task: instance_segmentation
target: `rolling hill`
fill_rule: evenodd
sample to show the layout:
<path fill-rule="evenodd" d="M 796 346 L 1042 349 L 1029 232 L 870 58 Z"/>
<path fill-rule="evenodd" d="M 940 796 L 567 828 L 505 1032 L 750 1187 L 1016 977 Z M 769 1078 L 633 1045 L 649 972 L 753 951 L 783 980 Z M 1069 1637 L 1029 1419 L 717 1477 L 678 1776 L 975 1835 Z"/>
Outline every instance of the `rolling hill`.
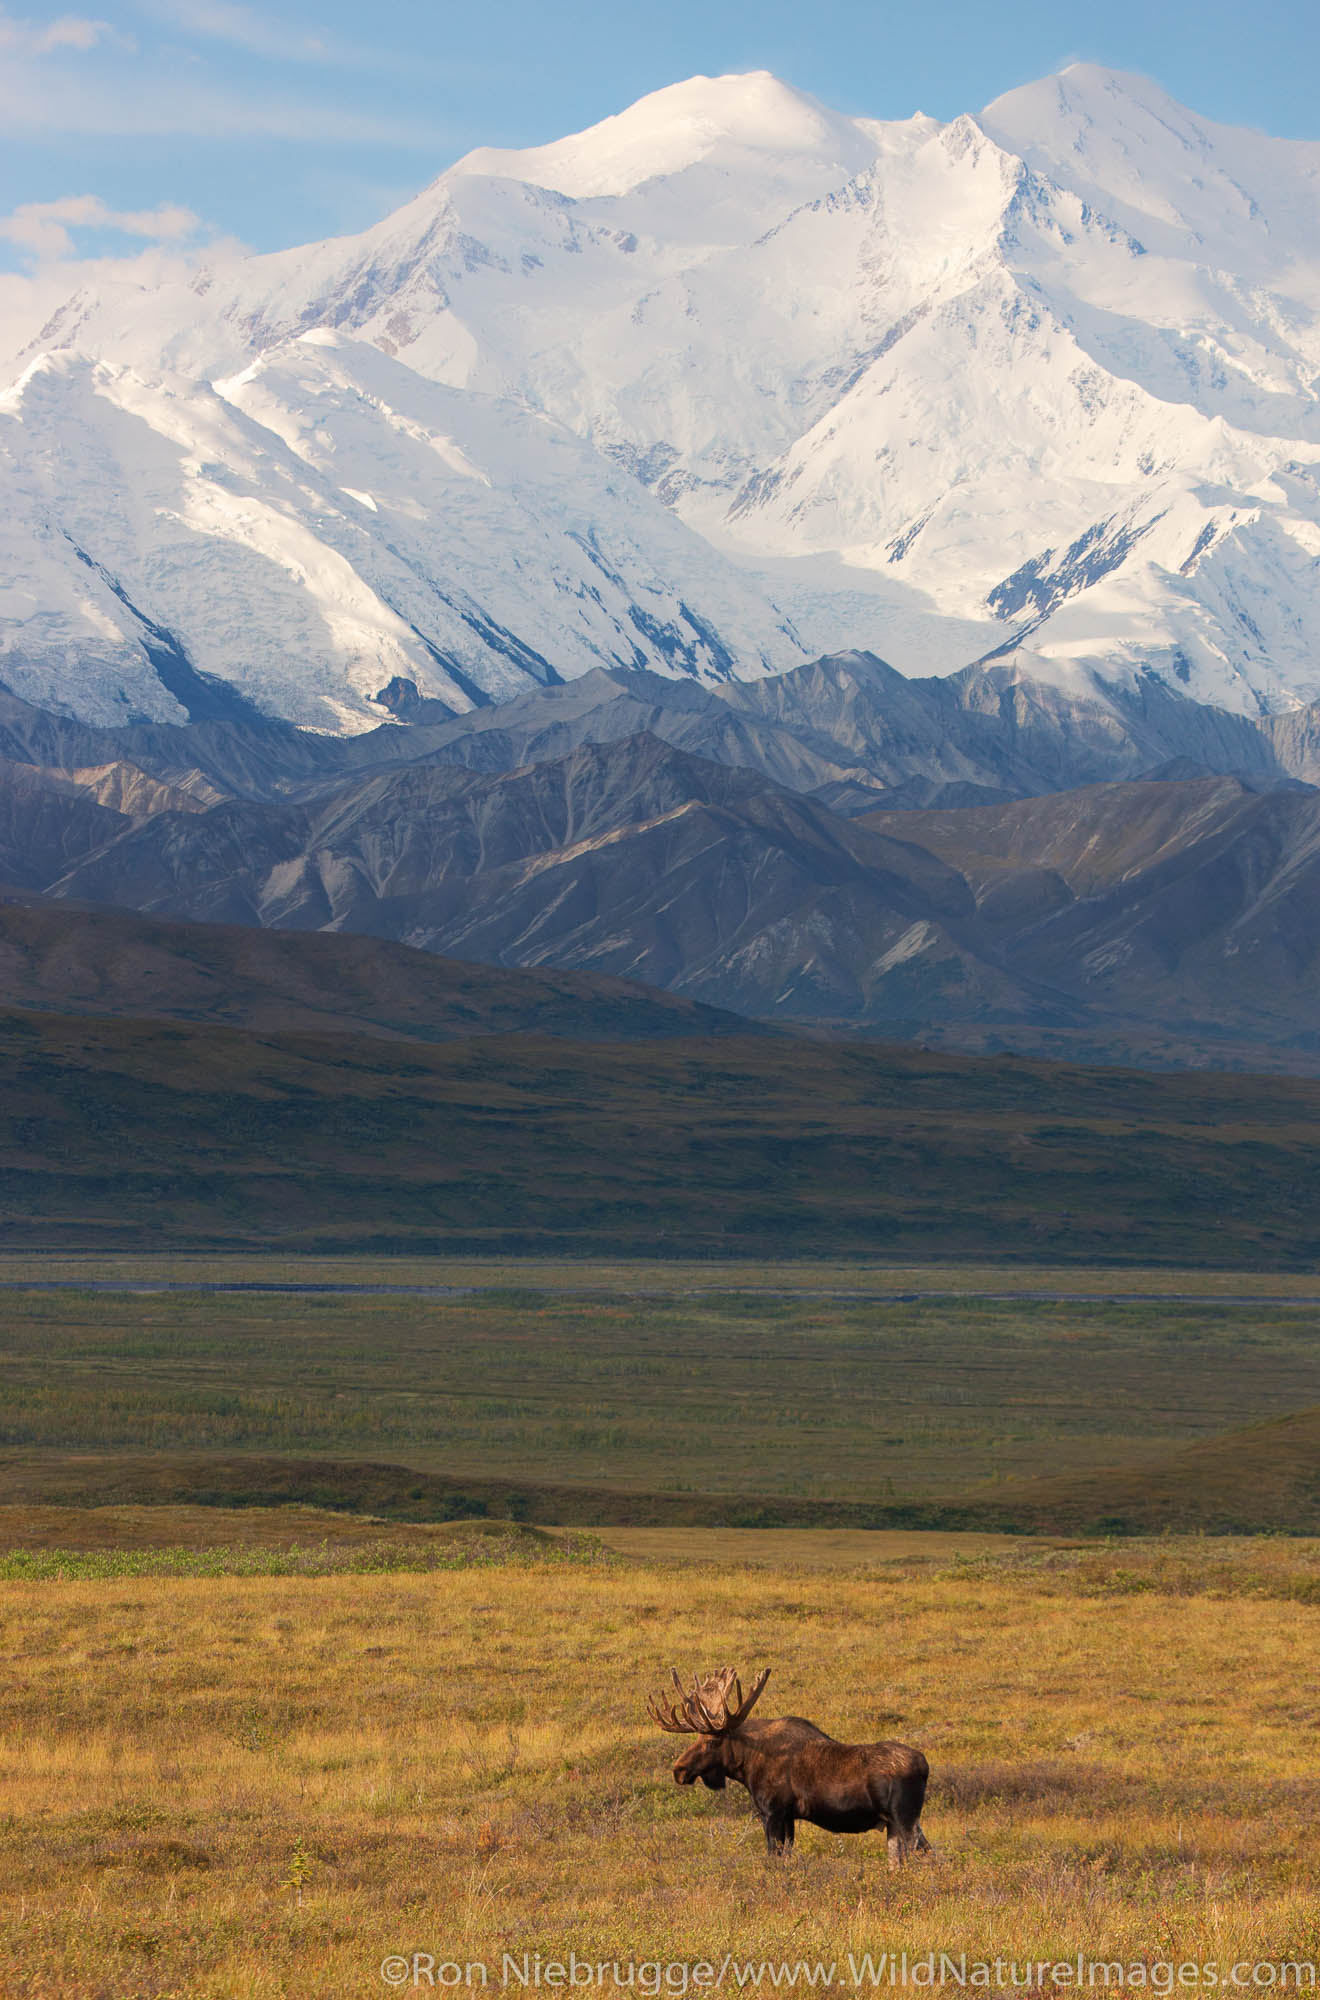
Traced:
<path fill-rule="evenodd" d="M 186 1021 L 265 1031 L 337 1032 L 425 1042 L 504 1034 L 562 1036 L 587 1042 L 755 1032 L 752 1023 L 693 1002 L 609 978 L 576 973 L 525 973 L 452 960 L 372 938 L 171 922 L 130 912 L 8 896 L 0 890 L 0 1006 L 102 1017 Z"/>
<path fill-rule="evenodd" d="M 1286 1417 L 1249 1425 L 1171 1452 L 1163 1463 L 1137 1468 L 1120 1466 L 1039 1480 L 1002 1482 L 988 1508 L 1000 1507 L 1004 1524 L 1040 1531 L 1125 1534 L 1196 1532 L 1215 1534 L 1320 1534 L 1320 1409 L 1310 1408 Z"/>
<path fill-rule="evenodd" d="M 109 1020 L 9 1010 L 0 1021 L 0 1247 L 494 1250 L 785 1257 L 799 1254 L 1309 1267 L 1320 1255 L 1320 1084 L 1308 1080 L 1146 1074 L 772 1037 L 587 1043 L 530 1036 L 474 1037 L 433 1045 L 346 1034 L 272 1034 L 157 1020 Z"/>

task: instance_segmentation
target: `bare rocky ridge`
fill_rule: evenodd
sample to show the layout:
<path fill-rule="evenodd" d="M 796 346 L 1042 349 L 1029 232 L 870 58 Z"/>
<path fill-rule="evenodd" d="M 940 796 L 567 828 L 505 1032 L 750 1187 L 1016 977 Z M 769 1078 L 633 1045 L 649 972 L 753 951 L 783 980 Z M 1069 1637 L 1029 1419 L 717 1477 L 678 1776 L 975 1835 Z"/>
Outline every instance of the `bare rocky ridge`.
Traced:
<path fill-rule="evenodd" d="M 56 902 L 130 907 L 156 917 L 279 931 L 357 933 L 496 967 L 569 968 L 635 981 L 720 1008 L 779 1022 L 1116 1057 L 1308 1064 L 1320 1058 L 1314 963 L 1320 794 L 1275 772 L 1203 776 L 1190 760 L 1172 761 L 1161 780 L 1114 782 L 974 807 L 838 812 L 753 770 L 694 756 L 646 730 L 506 769 L 473 769 L 449 760 L 455 741 L 363 771 L 296 775 L 278 797 L 270 764 L 260 764 L 262 798 L 231 796 L 207 807 L 153 779 L 116 782 L 137 816 L 97 803 L 107 766 L 86 786 L 47 767 L 0 764 L 0 818 L 8 879 Z M 519 732 L 488 727 L 465 746 L 484 762 L 516 753 Z M 893 797 L 859 764 L 851 806 Z M 567 725 L 562 715 L 546 728 L 542 716 L 524 746 L 545 750 Z M 634 719 L 631 695 L 601 701 L 603 717 Z M 389 730 L 382 748 L 391 752 L 409 732 Z"/>
<path fill-rule="evenodd" d="M 1005 968 L 1084 1004 L 1089 1012 L 1120 1013 L 1190 1037 L 1227 1030 L 1320 1053 L 1317 961 L 1320 956 L 1320 793 L 1311 790 L 1254 792 L 1233 778 L 1203 778 L 1180 782 L 1108 785 L 1001 806 L 954 813 L 868 814 L 861 823 L 879 832 L 903 831 L 958 871 L 975 898 L 978 936 Z"/>
<path fill-rule="evenodd" d="M 88 854 L 112 844 L 118 835 L 133 824 L 128 816 L 100 804 L 73 783 L 46 772 L 0 758 L 0 879 L 22 888 L 43 888 Z"/>
<path fill-rule="evenodd" d="M 1315 713 L 1253 720 L 1203 706 L 1151 679 L 1132 686 L 1058 686 L 1002 661 L 943 679 L 907 680 L 873 656 L 850 653 L 767 680 L 708 688 L 633 671 L 601 672 L 460 718 L 426 719 L 343 739 L 254 718 L 101 730 L 0 697 L 0 879 L 58 901 L 128 907 L 161 918 L 280 931 L 358 933 L 491 967 L 589 970 L 773 1022 L 1104 1059 L 1320 1065 L 1320 1011 L 1314 985 L 1316 793 L 1295 773 L 1316 770 Z"/>
<path fill-rule="evenodd" d="M 1073 676 L 1065 683 L 1038 678 L 1019 660 L 995 662 L 945 677 L 909 679 L 872 654 L 852 652 L 821 659 L 767 680 L 710 687 L 632 669 L 602 670 L 457 717 L 383 726 L 350 738 L 318 734 L 270 719 L 92 728 L 0 692 L 0 756 L 71 776 L 80 769 L 123 764 L 212 804 L 224 797 L 273 800 L 316 791 L 355 773 L 430 759 L 493 773 L 561 757 L 581 746 L 648 732 L 696 756 L 756 771 L 796 792 L 841 792 L 852 803 L 928 804 L 948 785 L 1012 798 L 1143 773 L 1179 757 L 1205 769 L 1276 781 L 1320 775 L 1320 707 L 1269 718 L 1246 718 L 1192 700 L 1153 677 L 1129 686 Z"/>

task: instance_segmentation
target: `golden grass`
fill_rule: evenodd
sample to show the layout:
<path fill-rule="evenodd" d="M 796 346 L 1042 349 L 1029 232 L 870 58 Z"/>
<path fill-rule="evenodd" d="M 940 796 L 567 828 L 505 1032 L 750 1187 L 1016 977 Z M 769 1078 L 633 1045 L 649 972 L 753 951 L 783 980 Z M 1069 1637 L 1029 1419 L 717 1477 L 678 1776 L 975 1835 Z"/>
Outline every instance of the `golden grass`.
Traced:
<path fill-rule="evenodd" d="M 632 1558 L 769 1568 L 840 1569 L 857 1570 L 880 1564 L 1010 1553 L 1021 1546 L 1020 1538 L 1009 1535 L 963 1531 L 804 1528 L 744 1529 L 691 1526 L 663 1527 L 612 1525 L 595 1530 L 605 1547 Z"/>
<path fill-rule="evenodd" d="M 389 1951 L 491 1961 L 523 1950 L 623 1958 L 843 1959 L 860 1950 L 1211 1960 L 1320 1957 L 1315 1846 L 1316 1606 L 1285 1581 L 1320 1574 L 1315 1545 L 1182 1543 L 899 1561 L 859 1574 L 807 1569 L 638 1564 L 417 1575 L 10 1584 L 0 1590 L 6 1672 L 0 1710 L 7 1800 L 0 1830 L 0 1989 L 64 2000 L 180 1995 L 199 2000 L 383 1993 L 378 1967 Z M 775 1666 L 767 1709 L 808 1713 L 843 1737 L 896 1735 L 925 1747 L 936 1775 L 924 1823 L 941 1856 L 889 1877 L 878 1835 L 846 1840 L 805 1829 L 790 1863 L 769 1865 L 742 1792 L 692 1795 L 669 1781 L 670 1746 L 646 1721 L 641 1700 L 666 1667 L 725 1660 Z"/>

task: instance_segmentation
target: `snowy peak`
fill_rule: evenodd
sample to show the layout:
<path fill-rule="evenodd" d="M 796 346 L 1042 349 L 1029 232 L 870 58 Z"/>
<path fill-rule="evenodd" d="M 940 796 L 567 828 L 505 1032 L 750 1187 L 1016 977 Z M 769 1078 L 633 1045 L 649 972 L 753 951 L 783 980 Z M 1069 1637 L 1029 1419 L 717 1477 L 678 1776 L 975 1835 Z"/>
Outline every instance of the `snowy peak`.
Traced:
<path fill-rule="evenodd" d="M 1075 63 L 1059 74 L 1001 96 L 980 115 L 981 128 L 1051 181 L 1107 208 L 1141 236 L 1145 247 L 1168 255 L 1228 261 L 1241 274 L 1244 254 L 1262 268 L 1278 269 L 1320 252 L 1320 143 L 1278 139 L 1198 118 L 1146 77 Z"/>
<path fill-rule="evenodd" d="M 0 516 L 0 571 L 7 579 L 0 680 L 25 699 L 106 724 L 142 717 L 172 721 L 212 713 L 217 690 L 311 726 L 352 731 L 385 719 L 380 693 L 396 679 L 454 713 L 604 664 L 712 679 L 797 664 L 806 655 L 787 618 L 649 495 L 569 432 L 512 404 L 434 384 L 370 345 L 322 328 L 268 350 L 236 375 L 207 385 L 64 355 L 31 370 L 0 416 L 0 463 L 8 502 Z"/>
<path fill-rule="evenodd" d="M 703 162 L 745 171 L 757 163 L 774 175 L 790 165 L 836 178 L 854 173 L 875 156 L 875 145 L 863 123 L 832 112 L 764 71 L 715 77 L 697 76 L 647 95 L 626 110 L 585 131 L 541 147 L 514 151 L 480 149 L 462 159 L 442 180 L 478 173 L 534 183 L 577 199 L 625 195 L 654 180 L 673 176 Z"/>
<path fill-rule="evenodd" d="M 200 712 L 222 689 L 286 717 L 344 731 L 380 720 L 380 697 L 462 711 L 599 669 L 750 681 L 823 653 L 863 647 L 920 676 L 1030 653 L 1047 671 L 1169 687 L 1251 714 L 1320 696 L 1320 149 L 1202 121 L 1144 80 L 1079 64 L 947 123 L 846 118 L 763 72 L 680 82 L 583 132 L 535 149 L 473 152 L 401 209 L 359 236 L 226 263 L 172 285 L 83 287 L 16 356 L 0 406 L 0 679 L 35 700 L 99 718 Z"/>

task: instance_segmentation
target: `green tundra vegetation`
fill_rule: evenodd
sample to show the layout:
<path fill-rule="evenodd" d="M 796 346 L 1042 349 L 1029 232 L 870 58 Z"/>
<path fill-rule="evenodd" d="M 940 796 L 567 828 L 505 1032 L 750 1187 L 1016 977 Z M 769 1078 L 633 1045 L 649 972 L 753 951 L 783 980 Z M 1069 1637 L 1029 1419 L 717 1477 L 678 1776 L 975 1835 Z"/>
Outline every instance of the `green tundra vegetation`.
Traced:
<path fill-rule="evenodd" d="M 1160 1074 L 756 1034 L 625 1042 L 578 1042 L 511 1033 L 437 1044 L 347 1034 L 266 1033 L 173 1021 L 81 1017 L 0 1011 L 0 1249 L 462 1252 L 636 1256 L 852 1257 L 1311 1269 L 1320 1257 L 1320 1080 L 1185 1072 Z"/>
<path fill-rule="evenodd" d="M 1169 1526 L 1223 1530 L 1320 1530 L 1320 1501 L 1313 1473 L 1320 1433 L 1320 1340 L 1303 1281 L 1216 1281 L 1199 1296 L 920 1296 L 947 1281 L 935 1270 L 878 1275 L 816 1267 L 781 1289 L 713 1290 L 698 1268 L 540 1267 L 541 1284 L 512 1284 L 510 1266 L 484 1272 L 505 1282 L 460 1290 L 482 1275 L 475 1266 L 406 1266 L 400 1281 L 454 1286 L 448 1296 L 21 1289 L 30 1264 L 6 1266 L 18 1288 L 0 1292 L 0 1502 L 314 1503 L 407 1520 L 481 1514 L 544 1522 L 1141 1531 Z M 224 1264 L 229 1284 L 262 1284 L 264 1267 L 257 1260 Z M 339 1266 L 339 1282 L 371 1282 L 374 1267 Z M 1151 1280 L 1107 1278 L 1133 1292 Z M 882 1281 L 903 1292 L 867 1297 Z"/>

